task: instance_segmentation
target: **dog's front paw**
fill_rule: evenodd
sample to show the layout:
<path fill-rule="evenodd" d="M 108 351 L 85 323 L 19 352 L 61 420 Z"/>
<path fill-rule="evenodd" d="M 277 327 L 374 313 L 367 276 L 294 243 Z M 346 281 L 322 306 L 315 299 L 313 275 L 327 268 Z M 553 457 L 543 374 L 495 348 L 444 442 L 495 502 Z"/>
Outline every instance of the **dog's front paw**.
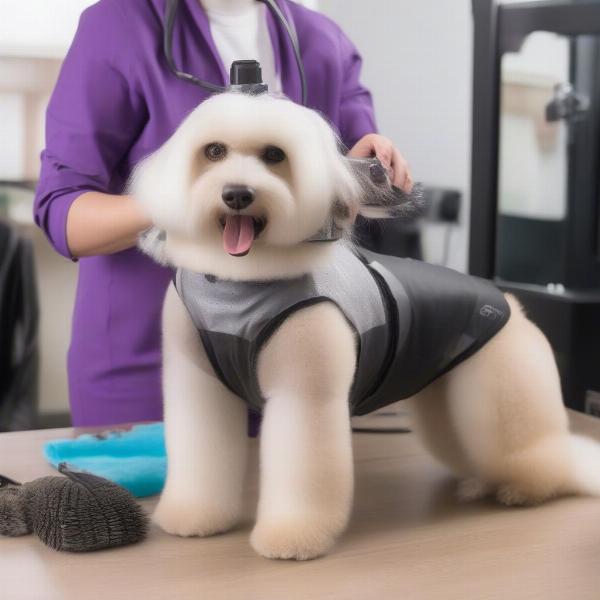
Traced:
<path fill-rule="evenodd" d="M 226 510 L 222 507 L 214 506 L 207 506 L 201 503 L 194 503 L 187 500 L 179 501 L 171 499 L 161 498 L 152 517 L 153 522 L 166 532 L 170 534 L 186 537 L 194 536 L 205 537 L 225 532 L 233 528 L 239 520 L 239 515 L 237 511 Z"/>
<path fill-rule="evenodd" d="M 332 547 L 343 528 L 332 528 L 330 523 L 325 520 L 280 518 L 274 519 L 264 519 L 257 523 L 251 535 L 250 541 L 253 548 L 262 556 L 273 559 L 284 559 L 307 560 L 322 556 Z"/>

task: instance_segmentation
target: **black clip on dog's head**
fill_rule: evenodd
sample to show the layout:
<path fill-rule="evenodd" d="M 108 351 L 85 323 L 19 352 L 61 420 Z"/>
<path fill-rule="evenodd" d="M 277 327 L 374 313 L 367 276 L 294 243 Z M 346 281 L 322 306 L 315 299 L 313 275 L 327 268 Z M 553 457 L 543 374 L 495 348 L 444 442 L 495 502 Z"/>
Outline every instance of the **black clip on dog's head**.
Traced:
<path fill-rule="evenodd" d="M 254 60 L 239 60 L 233 62 L 230 69 L 230 84 L 227 89 L 233 92 L 238 92 L 253 95 L 259 95 L 268 92 L 268 85 L 263 82 L 261 67 L 259 62 Z"/>

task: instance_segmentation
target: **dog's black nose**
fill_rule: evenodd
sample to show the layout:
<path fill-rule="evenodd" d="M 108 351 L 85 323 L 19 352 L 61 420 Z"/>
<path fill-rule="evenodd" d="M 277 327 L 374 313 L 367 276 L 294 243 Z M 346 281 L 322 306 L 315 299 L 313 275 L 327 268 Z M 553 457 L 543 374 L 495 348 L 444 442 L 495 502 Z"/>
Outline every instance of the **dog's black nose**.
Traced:
<path fill-rule="evenodd" d="M 223 187 L 222 198 L 225 204 L 229 207 L 235 210 L 241 210 L 249 206 L 255 200 L 255 192 L 251 187 L 243 185 L 227 185 Z"/>

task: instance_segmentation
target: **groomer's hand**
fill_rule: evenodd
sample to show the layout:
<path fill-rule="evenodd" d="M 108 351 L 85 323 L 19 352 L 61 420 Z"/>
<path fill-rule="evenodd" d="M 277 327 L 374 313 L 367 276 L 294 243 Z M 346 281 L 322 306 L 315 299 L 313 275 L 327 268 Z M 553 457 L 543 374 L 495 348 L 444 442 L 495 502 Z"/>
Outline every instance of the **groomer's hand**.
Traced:
<path fill-rule="evenodd" d="M 362 158 L 377 157 L 388 171 L 392 184 L 401 189 L 406 193 L 412 192 L 413 182 L 408 163 L 391 141 L 386 137 L 376 134 L 369 134 L 361 138 L 349 152 L 347 156 L 355 158 Z"/>

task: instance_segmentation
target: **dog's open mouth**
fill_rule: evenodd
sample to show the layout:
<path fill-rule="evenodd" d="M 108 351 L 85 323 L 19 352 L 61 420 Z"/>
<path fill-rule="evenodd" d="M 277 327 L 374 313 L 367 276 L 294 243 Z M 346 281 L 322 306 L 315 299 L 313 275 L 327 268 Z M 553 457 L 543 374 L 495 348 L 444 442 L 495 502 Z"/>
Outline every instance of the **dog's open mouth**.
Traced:
<path fill-rule="evenodd" d="M 236 213 L 222 215 L 219 219 L 219 223 L 223 232 L 223 243 L 225 251 L 232 256 L 241 257 L 248 254 L 255 240 L 260 236 L 266 225 L 266 220 L 255 216 Z"/>

